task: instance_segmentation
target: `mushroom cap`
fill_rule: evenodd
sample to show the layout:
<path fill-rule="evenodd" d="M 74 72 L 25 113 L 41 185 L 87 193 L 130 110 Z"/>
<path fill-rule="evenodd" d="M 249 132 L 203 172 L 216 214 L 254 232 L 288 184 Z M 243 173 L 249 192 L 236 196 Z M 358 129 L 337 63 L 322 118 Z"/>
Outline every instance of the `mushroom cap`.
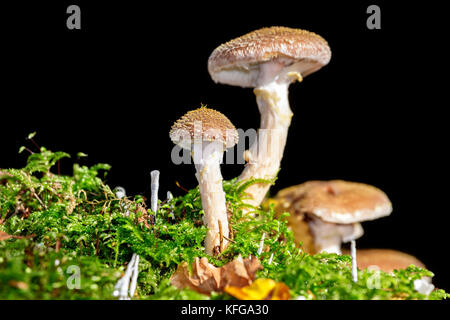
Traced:
<path fill-rule="evenodd" d="M 191 149 L 192 143 L 197 140 L 210 142 L 219 141 L 223 143 L 226 148 L 232 148 L 238 141 L 238 133 L 235 127 L 225 115 L 215 110 L 203 106 L 195 110 L 189 111 L 173 124 L 170 131 L 170 139 L 176 144 L 186 149 Z"/>
<path fill-rule="evenodd" d="M 419 260 L 415 257 L 406 253 L 394 250 L 388 249 L 358 249 L 357 252 L 357 266 L 361 269 L 365 269 L 371 266 L 377 266 L 381 270 L 387 272 L 391 272 L 395 269 L 405 269 L 411 264 L 425 269 L 425 265 Z M 344 251 L 345 254 L 348 254 L 348 251 Z"/>
<path fill-rule="evenodd" d="M 379 189 L 375 187 L 361 183 L 351 182 L 340 180 L 332 180 L 330 181 L 310 181 L 281 191 L 276 195 L 285 199 L 284 201 L 291 202 L 294 208 L 296 213 L 314 215 L 327 222 L 342 224 L 346 224 L 372 220 L 389 215 L 392 211 L 392 205 L 385 193 Z"/>
<path fill-rule="evenodd" d="M 331 51 L 326 40 L 314 33 L 305 30 L 282 27 L 270 27 L 256 30 L 240 37 L 232 40 L 221 45 L 214 50 L 210 56 L 208 62 L 208 70 L 213 80 L 216 82 L 244 87 L 255 87 L 257 78 L 259 74 L 259 64 L 273 60 L 278 60 L 284 63 L 285 66 L 294 64 L 298 64 L 297 70 L 304 77 L 318 70 L 329 62 L 331 57 Z"/>

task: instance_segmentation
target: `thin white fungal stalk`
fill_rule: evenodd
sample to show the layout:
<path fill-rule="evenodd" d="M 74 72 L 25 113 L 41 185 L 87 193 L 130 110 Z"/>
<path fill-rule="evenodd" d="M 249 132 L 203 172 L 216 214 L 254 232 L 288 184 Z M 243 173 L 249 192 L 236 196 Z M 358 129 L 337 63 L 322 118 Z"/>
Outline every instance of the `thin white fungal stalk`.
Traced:
<path fill-rule="evenodd" d="M 158 170 L 154 170 L 150 173 L 151 177 L 151 209 L 155 216 L 155 220 L 156 218 L 157 211 L 158 205 L 158 197 L 159 181 L 159 177 L 160 173 Z"/>
<path fill-rule="evenodd" d="M 257 253 L 259 255 L 261 255 L 263 249 L 265 237 L 265 232 L 264 234 L 263 232 L 262 237 L 260 241 L 259 246 Z"/>
<path fill-rule="evenodd" d="M 130 286 L 129 293 L 130 298 L 133 298 L 136 290 L 137 285 L 137 281 L 139 270 L 138 271 L 139 261 L 139 255 L 136 255 L 132 273 L 132 278 Z"/>
<path fill-rule="evenodd" d="M 356 249 L 356 244 L 355 240 L 351 240 L 351 249 L 352 267 L 352 274 L 353 282 L 357 282 L 358 277 L 357 274 L 357 268 Z"/>
<path fill-rule="evenodd" d="M 122 287 L 123 281 L 124 277 L 120 278 L 117 282 L 114 287 L 113 296 L 115 297 L 119 296 L 121 287 Z"/>
<path fill-rule="evenodd" d="M 274 253 L 272 253 L 269 259 L 268 264 L 270 265 L 272 262 L 274 255 Z"/>
<path fill-rule="evenodd" d="M 221 174 L 220 165 L 223 157 L 224 149 L 223 142 L 217 141 L 210 142 L 202 141 L 195 141 L 193 144 L 192 158 L 193 157 L 196 170 L 196 176 L 199 183 L 202 205 L 204 212 L 203 222 L 208 228 L 207 234 L 205 240 L 205 249 L 207 254 L 211 255 L 215 254 L 216 247 L 220 249 L 220 233 L 218 220 L 221 222 L 223 239 L 222 245 L 224 249 L 228 246 L 229 229 L 225 195 L 222 184 L 223 179 Z"/>

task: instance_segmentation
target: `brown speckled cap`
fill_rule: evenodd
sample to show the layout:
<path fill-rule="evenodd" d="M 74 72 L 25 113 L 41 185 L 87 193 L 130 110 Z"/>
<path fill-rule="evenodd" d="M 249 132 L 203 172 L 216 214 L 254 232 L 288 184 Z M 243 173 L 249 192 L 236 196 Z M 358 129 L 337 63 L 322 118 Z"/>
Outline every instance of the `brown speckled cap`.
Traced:
<path fill-rule="evenodd" d="M 198 138 L 204 141 L 221 141 L 226 148 L 232 148 L 238 141 L 238 134 L 236 129 L 229 119 L 221 113 L 215 110 L 202 106 L 202 107 L 188 112 L 174 123 L 170 131 L 170 139 L 176 144 L 186 149 L 190 149 L 193 142 Z"/>
<path fill-rule="evenodd" d="M 257 30 L 223 44 L 216 48 L 210 56 L 208 62 L 208 70 L 213 80 L 217 82 L 245 87 L 254 87 L 259 73 L 259 64 L 276 59 L 282 59 L 286 66 L 292 64 L 301 62 L 298 69 L 303 77 L 318 70 L 329 62 L 331 57 L 331 51 L 326 40 L 314 33 L 305 30 L 282 27 L 270 27 Z"/>
<path fill-rule="evenodd" d="M 371 266 L 377 266 L 381 270 L 387 272 L 391 272 L 395 269 L 404 269 L 412 264 L 419 267 L 425 268 L 425 265 L 419 260 L 413 256 L 406 253 L 394 250 L 388 249 L 358 249 L 357 252 L 357 266 L 361 269 L 365 269 Z M 343 253 L 348 254 L 348 251 L 344 251 Z"/>
<path fill-rule="evenodd" d="M 340 180 L 333 180 L 329 181 L 311 181 L 279 191 L 276 198 L 281 197 L 287 202 L 292 204 L 296 213 L 303 214 L 311 214 L 316 216 L 327 222 L 345 224 L 360 222 L 368 220 L 373 220 L 384 216 L 388 216 L 392 211 L 392 204 L 384 192 L 375 187 L 365 184 Z"/>

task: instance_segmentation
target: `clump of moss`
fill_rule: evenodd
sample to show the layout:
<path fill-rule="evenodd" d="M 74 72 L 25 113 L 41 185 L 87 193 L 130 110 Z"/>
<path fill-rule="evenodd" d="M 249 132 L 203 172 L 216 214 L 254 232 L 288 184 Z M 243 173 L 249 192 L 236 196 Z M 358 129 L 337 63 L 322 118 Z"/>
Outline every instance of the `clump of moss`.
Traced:
<path fill-rule="evenodd" d="M 170 285 L 169 278 L 181 262 L 186 261 L 190 264 L 196 257 L 207 257 L 215 266 L 222 266 L 240 254 L 244 257 L 257 254 L 261 235 L 265 233 L 265 249 L 260 257 L 264 269 L 256 275 L 284 282 L 290 288 L 292 297 L 301 295 L 309 299 L 442 299 L 449 296 L 442 290 L 437 290 L 427 297 L 414 291 L 413 281 L 424 276 L 432 276 L 432 272 L 412 266 L 405 270 L 395 271 L 393 275 L 381 272 L 377 274 L 366 270 L 360 272 L 358 283 L 352 281 L 350 256 L 330 254 L 308 255 L 295 246 L 292 234 L 282 216 L 277 219 L 272 207 L 267 210 L 254 209 L 254 218 L 242 215 L 244 189 L 260 180 L 239 183 L 234 180 L 224 182 L 232 235 L 229 247 L 218 256 L 213 257 L 206 254 L 202 245 L 207 231 L 202 222 L 203 215 L 199 190 L 195 188 L 178 197 L 161 201 L 156 220 L 146 213 L 146 201 L 142 195 L 118 199 L 103 178 L 110 168 L 108 164 L 99 164 L 89 167 L 74 163 L 72 176 L 54 174 L 50 171 L 61 159 L 70 156 L 62 152 L 53 152 L 41 147 L 39 151 L 30 155 L 23 169 L 0 169 L 0 231 L 9 236 L 0 241 L 0 299 L 111 299 L 114 286 L 123 273 L 133 253 L 140 255 L 137 297 L 141 299 L 231 299 L 227 294 L 214 294 L 210 297 L 187 290 L 179 290 Z M 79 288 L 67 284 L 73 279 L 73 270 L 79 270 Z M 270 264 L 268 258 L 274 253 Z M 370 285 L 375 279 L 376 285 Z"/>

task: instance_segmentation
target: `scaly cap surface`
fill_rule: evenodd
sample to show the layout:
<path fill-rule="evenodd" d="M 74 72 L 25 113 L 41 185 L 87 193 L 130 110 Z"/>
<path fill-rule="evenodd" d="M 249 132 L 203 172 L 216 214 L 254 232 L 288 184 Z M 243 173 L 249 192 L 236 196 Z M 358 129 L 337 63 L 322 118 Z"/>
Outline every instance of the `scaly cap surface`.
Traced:
<path fill-rule="evenodd" d="M 259 64 L 276 59 L 284 59 L 285 65 L 301 62 L 300 71 L 303 77 L 318 70 L 329 62 L 331 57 L 331 51 L 326 40 L 314 33 L 305 30 L 282 27 L 270 27 L 257 30 L 223 44 L 216 48 L 210 56 L 208 62 L 208 70 L 211 76 L 214 81 L 232 85 L 238 85 L 244 87 L 254 87 L 258 73 Z"/>
<path fill-rule="evenodd" d="M 202 107 L 188 112 L 174 123 L 170 131 L 170 139 L 176 144 L 186 149 L 190 149 L 193 142 L 197 139 L 204 141 L 221 141 L 227 149 L 228 148 L 233 147 L 238 141 L 238 134 L 236 129 L 227 117 L 218 111 L 202 106 Z"/>

